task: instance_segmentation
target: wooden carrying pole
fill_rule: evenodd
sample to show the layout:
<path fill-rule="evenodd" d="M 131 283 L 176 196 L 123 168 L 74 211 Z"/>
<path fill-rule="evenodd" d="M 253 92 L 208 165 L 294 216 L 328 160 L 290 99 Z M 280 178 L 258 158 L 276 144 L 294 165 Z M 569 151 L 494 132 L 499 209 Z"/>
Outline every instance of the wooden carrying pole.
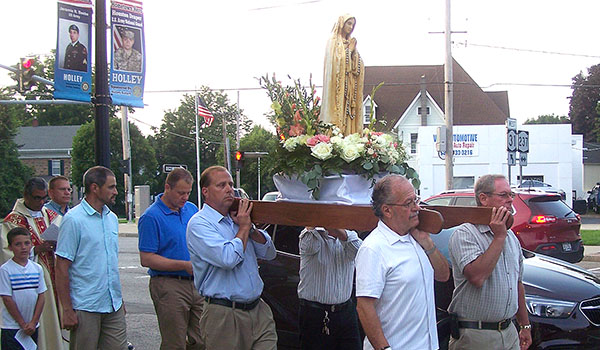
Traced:
<path fill-rule="evenodd" d="M 253 223 L 275 224 L 293 226 L 313 226 L 341 228 L 359 231 L 370 231 L 377 226 L 378 219 L 374 214 L 370 206 L 364 205 L 352 205 L 309 203 L 303 203 L 284 201 L 269 202 L 265 201 L 251 201 L 253 205 L 251 216 Z M 419 229 L 427 232 L 438 233 L 443 229 L 453 227 L 467 222 L 475 224 L 490 224 L 492 208 L 488 207 L 446 206 L 422 206 L 419 215 Z M 239 201 L 237 198 L 230 210 L 236 211 Z M 507 223 L 507 227 L 512 227 L 513 219 L 511 215 Z"/>

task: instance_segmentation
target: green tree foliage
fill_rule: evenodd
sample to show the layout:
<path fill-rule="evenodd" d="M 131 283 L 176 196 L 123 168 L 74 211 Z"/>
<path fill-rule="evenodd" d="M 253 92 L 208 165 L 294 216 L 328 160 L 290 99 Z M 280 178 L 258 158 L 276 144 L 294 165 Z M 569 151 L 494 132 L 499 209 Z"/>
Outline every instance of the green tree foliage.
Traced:
<path fill-rule="evenodd" d="M 149 141 L 142 135 L 140 131 L 135 125 L 130 123 L 131 152 L 133 185 L 152 184 L 157 175 L 157 164 L 154 150 L 150 145 Z M 73 140 L 72 163 L 72 178 L 74 183 L 78 186 L 82 187 L 83 175 L 86 170 L 95 165 L 94 144 L 95 122 L 91 121 L 83 125 L 78 131 Z M 117 186 L 118 192 L 116 203 L 113 209 L 117 215 L 124 216 L 125 212 L 124 181 L 124 177 L 119 168 L 122 157 L 122 137 L 120 120 L 116 118 L 110 118 L 110 139 L 111 169 L 115 174 L 117 181 Z"/>
<path fill-rule="evenodd" d="M 151 139 L 151 145 L 155 149 L 158 165 L 167 164 L 184 164 L 188 166 L 188 170 L 196 177 L 196 149 L 194 135 L 190 133 L 195 131 L 195 103 L 194 96 L 186 94 L 182 98 L 180 106 L 175 110 L 170 110 L 166 112 L 159 130 Z M 212 91 L 207 87 L 202 87 L 199 92 L 215 119 L 210 127 L 201 127 L 199 131 L 200 145 L 201 170 L 213 165 L 224 165 L 224 157 L 218 157 L 218 150 L 223 147 L 223 135 L 222 124 L 224 119 L 226 124 L 226 133 L 230 139 L 235 139 L 237 107 L 229 101 L 227 95 L 221 92 Z M 151 190 L 155 194 L 163 191 L 166 175 L 162 174 L 157 180 Z M 250 129 L 250 121 L 242 114 L 240 118 L 240 128 L 242 133 Z M 192 193 L 189 200 L 197 203 L 197 186 L 194 184 Z M 198 125 L 202 125 L 202 119 Z"/>
<path fill-rule="evenodd" d="M 240 141 L 240 148 L 242 151 L 259 152 L 273 152 L 277 146 L 278 141 L 277 136 L 271 133 L 260 126 L 255 126 L 250 133 L 246 134 Z M 258 159 L 246 159 L 243 168 L 241 169 L 240 176 L 241 187 L 254 199 L 259 199 L 257 190 L 258 186 Z M 261 157 L 261 196 L 268 192 L 276 190 L 272 178 L 275 172 L 275 165 L 272 157 L 266 156 Z"/>
<path fill-rule="evenodd" d="M 16 199 L 22 197 L 23 189 L 25 181 L 31 176 L 32 172 L 30 168 L 22 164 L 18 157 L 18 151 L 17 146 L 13 141 L 18 125 L 18 116 L 24 112 L 24 106 L 16 106 L 0 105 L 0 203 L 0 219 L 9 213 L 13 206 Z M 6 99 L 6 96 L 0 96 L 0 99 Z"/>
<path fill-rule="evenodd" d="M 571 122 L 568 116 L 560 116 L 553 114 L 549 114 L 551 115 L 541 115 L 536 118 L 529 118 L 523 123 L 526 124 L 570 124 Z"/>
<path fill-rule="evenodd" d="M 600 142 L 600 136 L 599 134 L 600 126 L 599 118 L 600 114 L 596 109 L 597 105 L 600 100 L 600 64 L 589 67 L 587 75 L 581 72 L 572 78 L 572 86 L 573 92 L 570 98 L 570 104 L 569 117 L 573 126 L 573 132 L 577 134 L 583 134 L 585 142 Z"/>

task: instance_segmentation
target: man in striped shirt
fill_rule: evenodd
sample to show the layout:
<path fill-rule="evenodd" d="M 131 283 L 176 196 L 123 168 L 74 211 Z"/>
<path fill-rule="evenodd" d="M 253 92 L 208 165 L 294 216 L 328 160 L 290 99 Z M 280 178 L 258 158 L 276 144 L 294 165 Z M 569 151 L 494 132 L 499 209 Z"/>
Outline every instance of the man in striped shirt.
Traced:
<path fill-rule="evenodd" d="M 298 287 L 299 304 L 300 336 L 302 350 L 317 349 L 362 349 L 355 306 L 351 298 L 354 269 L 354 259 L 362 242 L 355 232 L 338 229 L 307 228 L 301 233 L 299 244 L 300 258 L 300 281 Z"/>

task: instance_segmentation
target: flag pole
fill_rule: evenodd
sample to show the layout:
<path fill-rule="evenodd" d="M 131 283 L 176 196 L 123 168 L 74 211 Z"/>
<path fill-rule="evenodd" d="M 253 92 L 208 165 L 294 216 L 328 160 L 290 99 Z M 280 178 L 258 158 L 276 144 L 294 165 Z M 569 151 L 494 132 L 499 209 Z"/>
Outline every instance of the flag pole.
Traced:
<path fill-rule="evenodd" d="M 199 132 L 198 121 L 199 117 L 198 112 L 198 95 L 196 92 L 195 97 L 195 109 L 194 113 L 195 119 L 195 127 L 196 135 L 195 133 L 196 149 L 197 171 L 197 192 L 198 208 L 201 208 L 201 189 L 200 182 L 201 172 L 200 153 Z"/>

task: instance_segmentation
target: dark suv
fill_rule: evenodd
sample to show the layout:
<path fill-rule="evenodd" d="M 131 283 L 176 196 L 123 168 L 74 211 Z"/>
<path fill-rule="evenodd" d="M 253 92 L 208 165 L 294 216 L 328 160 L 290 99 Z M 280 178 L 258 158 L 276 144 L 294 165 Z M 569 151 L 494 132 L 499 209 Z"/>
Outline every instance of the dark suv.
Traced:
<path fill-rule="evenodd" d="M 526 302 L 532 327 L 532 350 L 600 349 L 600 280 L 589 272 L 574 265 L 553 258 L 523 250 L 525 256 L 523 281 L 526 295 Z M 262 297 L 271 306 L 278 334 L 278 349 L 299 349 L 298 310 L 297 288 L 299 280 L 299 271 L 298 238 L 301 228 L 285 226 L 271 226 L 267 230 L 272 237 L 277 250 L 277 258 L 271 261 L 260 261 L 260 273 L 265 285 Z M 435 294 L 437 313 L 438 336 L 440 343 L 440 350 L 447 349 L 450 337 L 449 330 L 449 320 L 446 310 L 450 302 L 454 285 L 451 277 L 447 283 L 435 282 Z M 440 251 L 448 258 L 448 240 L 455 228 L 445 230 L 431 237 Z"/>
<path fill-rule="evenodd" d="M 513 208 L 514 222 L 512 228 L 523 248 L 543 254 L 548 255 L 570 262 L 580 262 L 583 258 L 584 249 L 580 234 L 580 218 L 561 198 L 558 194 L 523 191 L 515 191 L 516 195 L 513 201 Z M 423 201 L 428 205 L 465 206 L 476 206 L 474 194 L 472 190 L 453 190 L 442 192 Z"/>

